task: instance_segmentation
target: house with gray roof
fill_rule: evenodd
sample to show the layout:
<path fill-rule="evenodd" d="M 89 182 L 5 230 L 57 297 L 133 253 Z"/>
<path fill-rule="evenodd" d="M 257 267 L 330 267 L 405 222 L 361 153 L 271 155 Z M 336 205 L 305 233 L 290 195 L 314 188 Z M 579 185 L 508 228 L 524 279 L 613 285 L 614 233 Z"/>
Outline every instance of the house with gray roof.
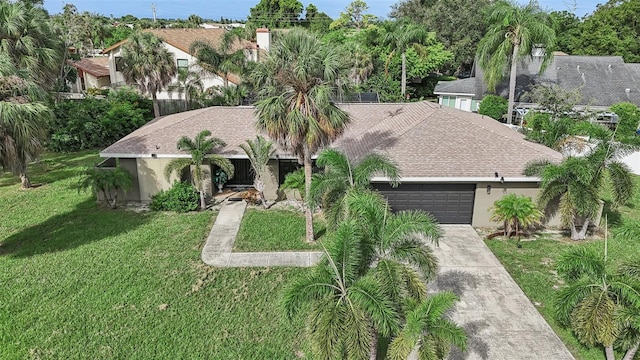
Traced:
<path fill-rule="evenodd" d="M 620 102 L 631 102 L 640 106 L 640 64 L 626 64 L 620 56 L 577 56 L 556 52 L 544 72 L 539 73 L 542 57 L 533 57 L 517 64 L 515 103 L 516 108 L 526 109 L 536 106 L 524 100 L 523 95 L 535 85 L 556 85 L 568 90 L 579 90 L 582 95 L 582 102 L 577 106 L 577 110 L 588 108 L 593 111 L 607 111 L 611 105 Z M 438 104 L 467 111 L 475 111 L 479 109 L 478 105 L 484 96 L 489 94 L 482 69 L 476 67 L 472 78 L 449 81 L 439 81 L 433 93 L 439 96 Z M 496 94 L 508 98 L 508 76 L 496 87 Z"/>
<path fill-rule="evenodd" d="M 388 179 L 376 176 L 370 180 L 388 199 L 394 210 L 422 209 L 432 213 L 440 223 L 460 223 L 478 226 L 491 226 L 488 209 L 505 194 L 512 192 L 534 197 L 538 194 L 539 179 L 521 175 L 527 162 L 544 159 L 561 162 L 561 154 L 544 146 L 526 141 L 523 135 L 510 129 L 488 117 L 429 102 L 414 103 L 354 104 L 339 105 L 350 115 L 351 122 L 342 136 L 330 146 L 346 152 L 351 159 L 358 159 L 372 152 L 386 155 L 400 167 L 402 184 L 395 188 L 388 186 Z M 121 139 L 101 152 L 99 156 L 109 159 L 118 159 L 121 166 L 134 176 L 134 188 L 125 195 L 127 200 L 147 202 L 159 191 L 169 189 L 176 176 L 168 181 L 163 176 L 164 167 L 171 159 L 190 156 L 176 148 L 177 140 L 183 136 L 192 138 L 205 128 L 226 142 L 226 146 L 215 149 L 217 153 L 230 159 L 236 170 L 235 177 L 227 184 L 231 186 L 249 186 L 253 183 L 249 161 L 239 145 L 256 136 L 254 107 L 210 107 L 158 118 Z M 267 199 L 273 200 L 279 197 L 278 186 L 284 181 L 284 177 L 299 166 L 297 157 L 282 149 L 278 149 L 269 163 L 269 171 L 265 182 Z"/>

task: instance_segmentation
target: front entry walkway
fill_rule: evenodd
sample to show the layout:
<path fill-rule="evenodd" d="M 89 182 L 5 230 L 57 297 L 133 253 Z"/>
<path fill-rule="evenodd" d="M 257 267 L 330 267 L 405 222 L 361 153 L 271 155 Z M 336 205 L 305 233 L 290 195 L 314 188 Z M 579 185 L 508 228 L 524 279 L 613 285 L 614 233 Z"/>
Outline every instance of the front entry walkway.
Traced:
<path fill-rule="evenodd" d="M 433 248 L 440 261 L 440 271 L 436 280 L 429 285 L 430 291 L 450 290 L 460 297 L 451 318 L 458 324 L 464 327 L 468 335 L 468 350 L 464 353 L 453 351 L 448 359 L 514 360 L 537 359 L 569 360 L 574 358 L 544 319 L 472 227 L 467 225 L 443 225 L 445 235 L 438 248 Z"/>

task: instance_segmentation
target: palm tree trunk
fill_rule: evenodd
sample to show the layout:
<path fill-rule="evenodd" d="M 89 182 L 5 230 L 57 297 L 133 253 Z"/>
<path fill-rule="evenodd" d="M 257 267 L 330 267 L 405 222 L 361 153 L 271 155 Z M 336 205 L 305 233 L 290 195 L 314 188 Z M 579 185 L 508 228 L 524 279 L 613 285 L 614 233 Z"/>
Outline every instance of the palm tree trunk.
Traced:
<path fill-rule="evenodd" d="M 313 219 L 313 215 L 312 210 L 310 205 L 312 173 L 312 164 L 311 155 L 308 149 L 305 146 L 304 153 L 304 162 L 305 184 L 305 208 L 306 230 L 306 242 L 314 242 Z"/>
<path fill-rule="evenodd" d="M 206 208 L 206 204 L 205 199 L 204 192 L 203 190 L 199 190 L 200 200 L 200 204 L 201 210 L 204 210 Z"/>
<path fill-rule="evenodd" d="M 610 345 L 605 347 L 605 351 L 606 359 L 609 360 L 615 360 L 615 356 L 614 351 L 612 345 Z"/>
<path fill-rule="evenodd" d="M 378 338 L 378 333 L 376 329 L 372 329 L 372 338 L 370 350 L 370 360 L 377 360 L 377 356 Z"/>
<path fill-rule="evenodd" d="M 404 99 L 406 100 L 406 55 L 404 51 L 402 53 L 402 65 L 401 90 L 403 98 Z"/>
<path fill-rule="evenodd" d="M 509 89 L 509 94 L 507 116 L 507 124 L 512 124 L 512 115 L 514 107 L 515 96 L 517 61 L 516 62 L 519 46 L 519 45 L 515 43 L 513 50 L 511 61 L 512 61 L 511 66 L 510 72 Z"/>
<path fill-rule="evenodd" d="M 24 189 L 31 188 L 32 186 L 32 185 L 29 178 L 25 170 L 25 172 L 21 172 L 19 176 L 20 176 L 21 182 L 21 187 Z"/>
<path fill-rule="evenodd" d="M 636 342 L 626 353 L 623 359 L 621 360 L 633 360 L 634 357 L 637 351 L 640 346 L 640 341 L 638 342 Z"/>
<path fill-rule="evenodd" d="M 579 232 L 576 233 L 576 238 L 573 237 L 573 232 L 572 235 L 572 240 L 585 240 L 590 220 L 589 218 L 586 218 L 583 223 L 581 228 Z"/>
<path fill-rule="evenodd" d="M 152 92 L 152 100 L 153 104 L 154 116 L 155 118 L 160 117 L 160 110 L 157 98 L 157 94 L 154 92 Z"/>

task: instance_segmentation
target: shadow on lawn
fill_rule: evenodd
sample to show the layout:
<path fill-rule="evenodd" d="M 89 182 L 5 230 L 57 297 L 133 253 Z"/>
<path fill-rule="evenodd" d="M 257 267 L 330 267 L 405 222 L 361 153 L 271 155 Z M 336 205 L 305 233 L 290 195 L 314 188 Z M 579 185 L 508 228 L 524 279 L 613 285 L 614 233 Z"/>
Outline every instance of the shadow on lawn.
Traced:
<path fill-rule="evenodd" d="M 148 214 L 140 214 L 122 210 L 109 210 L 98 205 L 92 198 L 76 205 L 75 209 L 66 213 L 50 217 L 45 221 L 27 228 L 5 239 L 0 245 L 0 257 L 6 256 L 23 257 L 69 250 L 79 246 L 131 231 L 146 223 L 150 218 Z"/>

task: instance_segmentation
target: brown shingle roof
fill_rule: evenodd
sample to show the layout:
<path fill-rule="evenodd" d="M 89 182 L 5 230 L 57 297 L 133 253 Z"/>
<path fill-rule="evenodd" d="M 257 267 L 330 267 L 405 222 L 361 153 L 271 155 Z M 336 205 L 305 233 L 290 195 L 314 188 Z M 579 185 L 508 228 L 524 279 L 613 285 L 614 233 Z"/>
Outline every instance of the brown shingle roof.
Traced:
<path fill-rule="evenodd" d="M 212 29 L 198 28 L 186 28 L 182 29 L 148 29 L 144 30 L 157 36 L 167 43 L 187 53 L 190 53 L 189 49 L 192 42 L 199 40 L 209 41 L 215 47 L 220 45 L 224 35 L 229 30 L 216 28 Z M 252 49 L 257 48 L 255 44 L 246 40 L 236 40 L 233 44 L 231 51 L 235 51 L 248 48 Z M 103 50 L 102 53 L 107 53 L 117 48 L 127 41 L 126 39 Z"/>
<path fill-rule="evenodd" d="M 427 102 L 394 104 L 345 104 L 340 106 L 350 114 L 352 121 L 342 137 L 332 145 L 343 150 L 353 157 L 358 158 L 373 151 L 385 154 L 398 164 L 404 178 L 429 177 L 493 177 L 495 172 L 505 177 L 522 177 L 522 171 L 529 161 L 545 159 L 559 162 L 563 155 L 544 146 L 526 141 L 522 135 L 487 117 Z M 217 152 L 226 156 L 244 157 L 244 153 L 238 146 L 256 135 L 254 107 L 211 107 L 159 118 L 135 131 L 106 149 L 100 154 L 104 157 L 125 157 L 148 156 L 153 153 L 165 156 L 184 154 L 176 149 L 176 143 L 181 136 L 193 137 L 202 130 L 207 129 L 228 144 Z M 292 156 L 279 149 L 276 154 L 282 157 Z"/>
<path fill-rule="evenodd" d="M 92 75 L 96 77 L 100 77 L 109 76 L 108 57 L 95 57 L 93 58 L 84 58 L 78 61 L 73 62 L 72 65 L 79 69 Z"/>

